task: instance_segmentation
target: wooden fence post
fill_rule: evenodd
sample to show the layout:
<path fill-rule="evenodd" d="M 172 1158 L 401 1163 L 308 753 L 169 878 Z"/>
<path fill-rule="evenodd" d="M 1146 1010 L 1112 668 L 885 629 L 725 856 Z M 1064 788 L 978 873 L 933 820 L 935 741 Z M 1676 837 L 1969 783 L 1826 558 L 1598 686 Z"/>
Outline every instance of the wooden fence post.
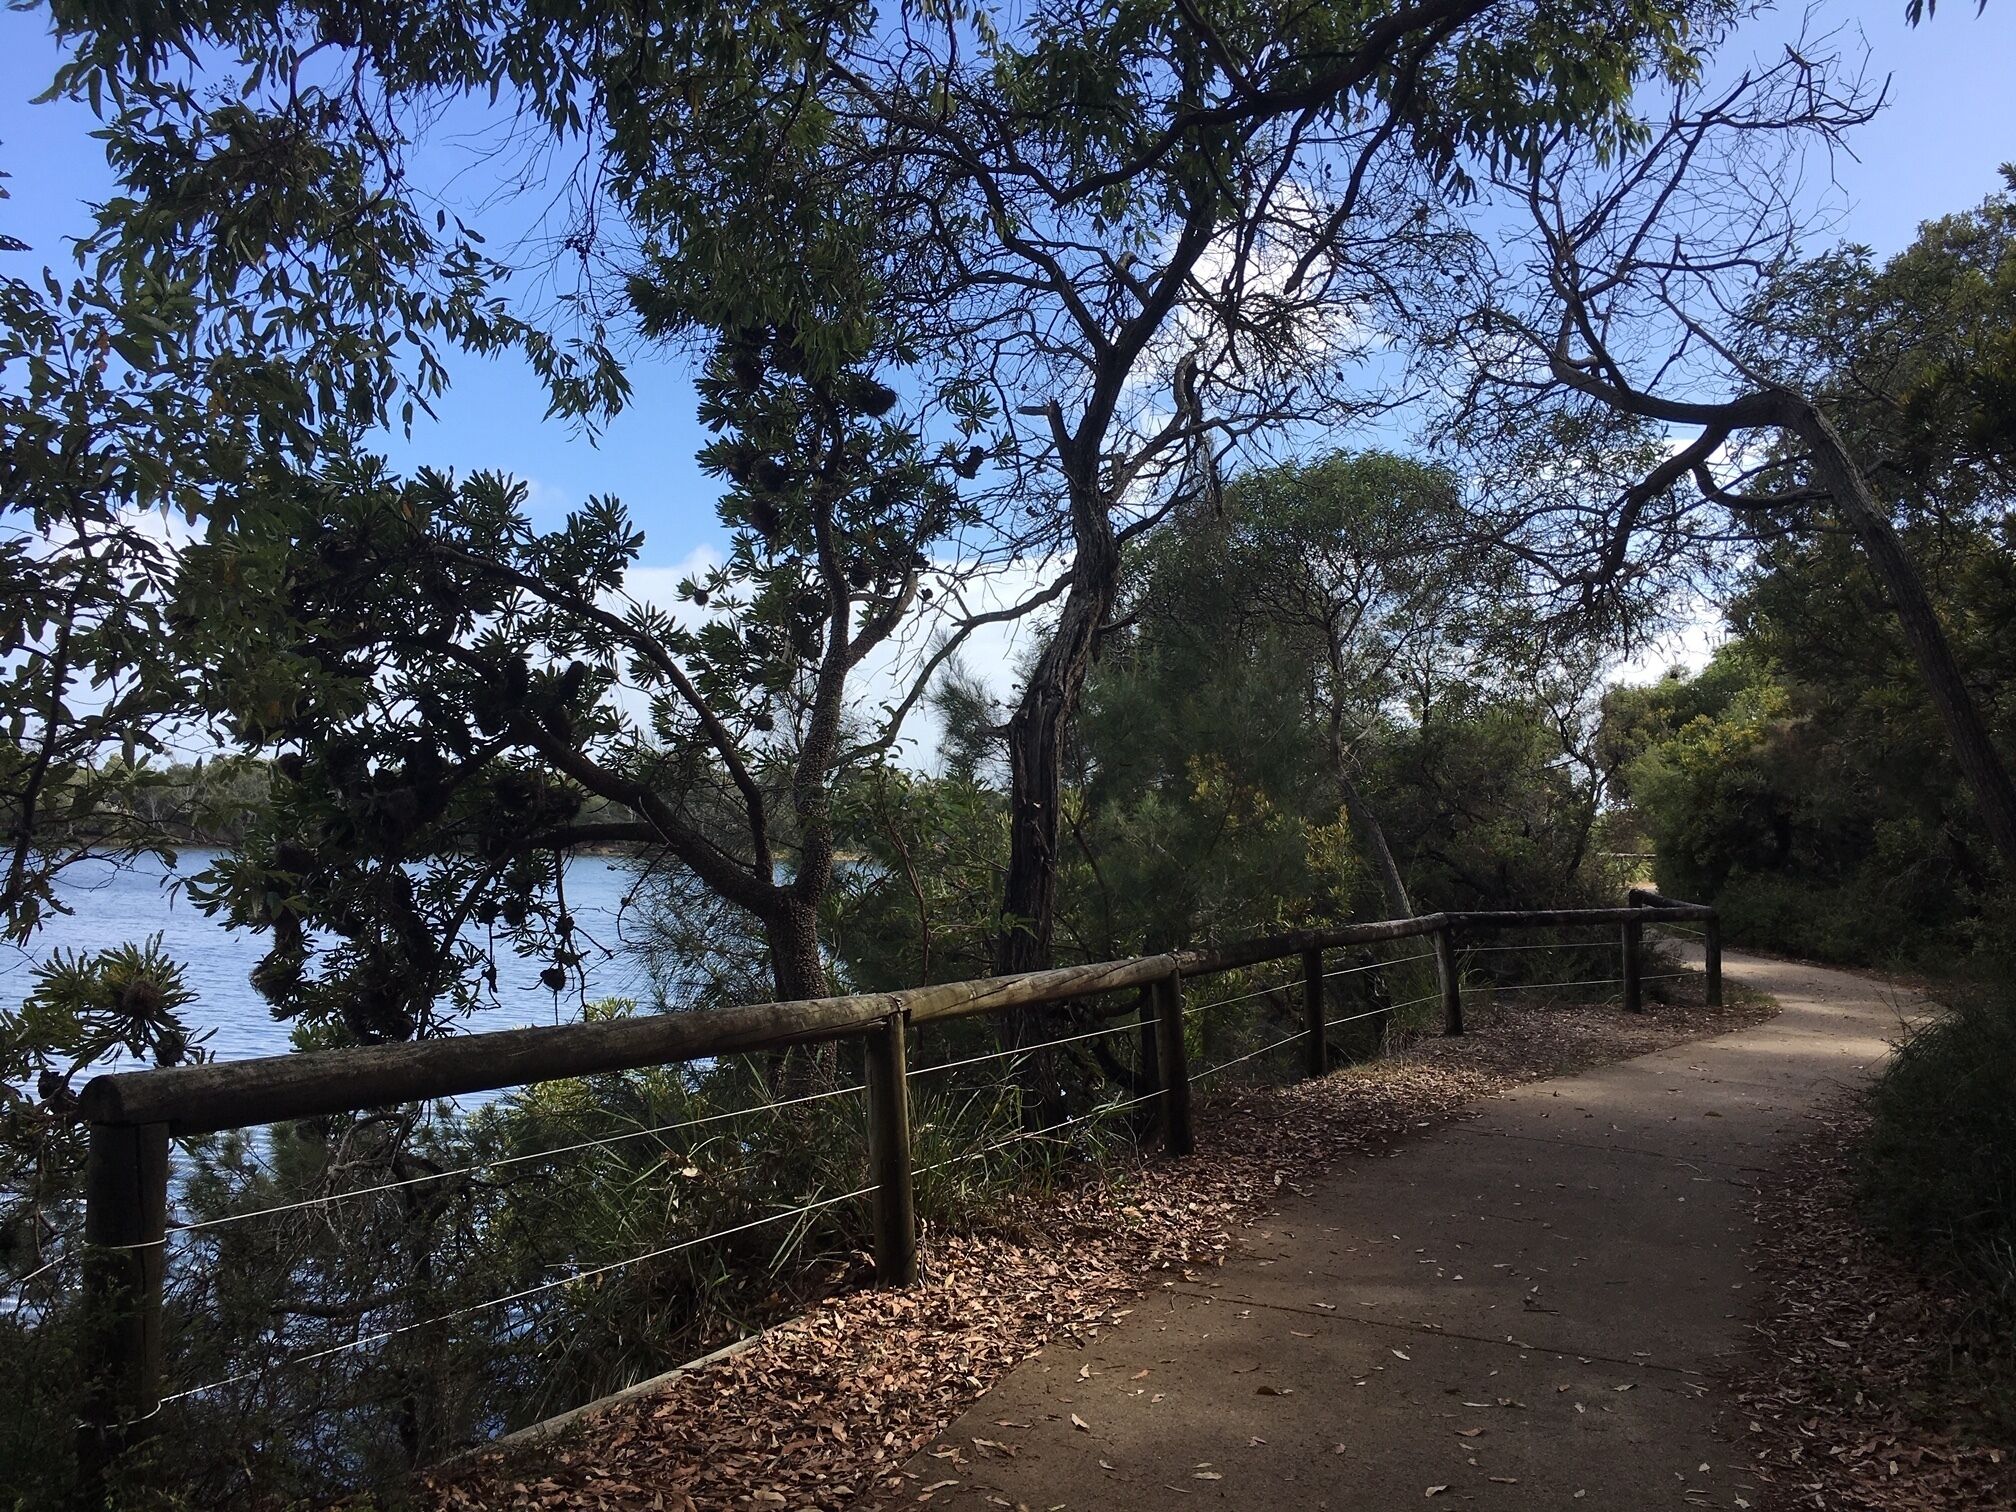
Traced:
<path fill-rule="evenodd" d="M 1182 979 L 1180 973 L 1174 970 L 1156 983 L 1158 1068 L 1160 1074 L 1163 1141 L 1166 1153 L 1175 1158 L 1193 1153 L 1194 1143 L 1191 1110 L 1191 1089 L 1186 1056 Z"/>
<path fill-rule="evenodd" d="M 103 1506 L 106 1477 L 119 1457 L 151 1433 L 151 1420 L 158 1411 L 164 1351 L 162 1312 L 169 1171 L 169 1126 L 92 1124 L 90 1130 L 85 1179 L 86 1216 L 83 1279 L 86 1330 L 83 1403 L 77 1443 L 80 1505 Z"/>
<path fill-rule="evenodd" d="M 1311 1078 L 1322 1077 L 1328 1070 L 1327 1030 L 1325 1022 L 1324 957 L 1320 948 L 1314 948 L 1303 951 L 1305 1039 L 1305 1075 Z"/>
<path fill-rule="evenodd" d="M 1441 995 L 1446 1035 L 1459 1036 L 1465 1033 L 1461 987 L 1456 965 L 1453 944 L 1453 925 L 1445 920 L 1433 935 L 1436 968 Z"/>
<path fill-rule="evenodd" d="M 1159 1010 L 1155 987 L 1151 985 L 1140 990 L 1138 1009 L 1138 1062 L 1142 1094 L 1159 1091 L 1160 1081 L 1157 1041 L 1159 1034 Z"/>
<path fill-rule="evenodd" d="M 1636 1013 L 1643 1012 L 1641 943 L 1643 926 L 1634 920 L 1628 920 L 1622 926 L 1621 934 L 1622 968 L 1622 992 L 1623 1006 L 1626 1011 Z M 1640 901 L 1634 893 L 1630 901 L 1631 908 L 1635 909 L 1640 906 Z"/>
<path fill-rule="evenodd" d="M 1377 970 L 1369 978 L 1372 988 L 1369 997 L 1377 1010 L 1371 1021 L 1373 1028 L 1373 1057 L 1383 1056 L 1392 1048 L 1392 1031 L 1393 1017 L 1391 985 L 1384 970 Z M 1367 961 L 1359 961 L 1363 966 Z M 1371 953 L 1365 952 L 1368 959 Z"/>
<path fill-rule="evenodd" d="M 1712 912 L 1704 917 L 1704 963 L 1706 979 L 1706 1002 L 1712 1006 L 1723 1006 L 1721 925 L 1718 912 Z"/>
<path fill-rule="evenodd" d="M 919 1274 L 907 1074 L 906 1019 L 896 1012 L 867 1034 L 867 1070 L 871 1175 L 876 1184 L 873 1198 L 876 1284 L 884 1289 L 915 1286 Z"/>

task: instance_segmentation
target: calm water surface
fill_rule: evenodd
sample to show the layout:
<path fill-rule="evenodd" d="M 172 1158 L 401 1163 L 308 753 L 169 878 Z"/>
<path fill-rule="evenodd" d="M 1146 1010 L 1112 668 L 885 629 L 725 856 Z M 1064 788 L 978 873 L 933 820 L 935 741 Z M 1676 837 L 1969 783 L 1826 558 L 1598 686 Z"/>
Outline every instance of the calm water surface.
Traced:
<path fill-rule="evenodd" d="M 275 1020 L 248 980 L 271 936 L 227 930 L 203 913 L 172 884 L 204 870 L 213 860 L 209 852 L 183 852 L 173 872 L 149 856 L 126 868 L 93 862 L 70 870 L 60 894 L 73 913 L 50 920 L 25 951 L 0 945 L 0 1000 L 17 1005 L 32 985 L 32 967 L 55 950 L 88 952 L 161 934 L 163 949 L 184 966 L 187 985 L 198 995 L 183 1015 L 193 1031 L 212 1030 L 204 1048 L 217 1060 L 234 1060 L 289 1051 L 289 1024 Z M 582 856 L 569 862 L 565 882 L 569 908 L 582 930 L 612 954 L 591 951 L 585 994 L 576 983 L 557 995 L 537 981 L 544 964 L 504 952 L 499 954 L 497 1004 L 465 1021 L 470 1032 L 570 1021 L 579 1017 L 582 1001 L 611 996 L 651 997 L 641 960 L 621 947 L 618 914 L 633 873 L 622 862 Z"/>

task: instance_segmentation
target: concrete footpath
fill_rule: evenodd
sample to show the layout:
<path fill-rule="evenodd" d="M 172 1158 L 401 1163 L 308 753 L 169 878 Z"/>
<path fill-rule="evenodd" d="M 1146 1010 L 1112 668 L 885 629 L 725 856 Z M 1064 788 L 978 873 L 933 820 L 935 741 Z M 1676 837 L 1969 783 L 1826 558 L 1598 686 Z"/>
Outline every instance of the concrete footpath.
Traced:
<path fill-rule="evenodd" d="M 1393 1155 L 1347 1163 L 1250 1230 L 1225 1267 L 1148 1291 L 1125 1322 L 1088 1349 L 1056 1344 L 1014 1371 L 909 1467 L 918 1479 L 900 1501 L 937 1507 L 1367 1509 L 1460 1504 L 1488 1509 L 1742 1507 L 1756 1503 L 1743 1451 L 1714 1437 L 1718 1369 L 1746 1340 L 1751 1187 L 1779 1148 L 1800 1137 L 1810 1108 L 1876 1070 L 1914 1002 L 1868 978 L 1730 954 L 1729 979 L 1774 994 L 1783 1012 L 1763 1026 L 1518 1089 Z"/>

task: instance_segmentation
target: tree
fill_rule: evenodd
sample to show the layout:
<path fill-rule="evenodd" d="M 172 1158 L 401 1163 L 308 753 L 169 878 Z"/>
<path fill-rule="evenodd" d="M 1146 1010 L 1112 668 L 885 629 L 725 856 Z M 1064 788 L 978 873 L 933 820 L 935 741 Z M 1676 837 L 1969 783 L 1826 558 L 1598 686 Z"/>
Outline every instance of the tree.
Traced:
<path fill-rule="evenodd" d="M 1550 649 L 1534 634 L 1516 562 L 1489 543 L 1473 540 L 1455 479 L 1444 470 L 1404 456 L 1368 451 L 1253 472 L 1227 485 L 1223 514 L 1197 509 L 1176 516 L 1147 542 L 1121 600 L 1125 630 L 1091 679 L 1066 808 L 1077 850 L 1096 857 L 1090 887 L 1130 926 L 1146 913 L 1162 940 L 1296 924 L 1363 905 L 1368 879 L 1388 915 L 1414 913 L 1408 870 L 1421 867 L 1441 907 L 1449 894 L 1486 907 L 1521 896 L 1570 894 L 1579 887 L 1608 772 L 1591 749 L 1595 646 Z M 1090 927 L 1092 942 L 1116 949 L 1126 933 Z M 1096 913 L 1082 898 L 1071 910 L 1078 919 Z"/>
<path fill-rule="evenodd" d="M 360 27 L 347 11 L 61 12 L 78 55 L 58 87 L 120 104 L 106 135 L 130 194 L 108 209 L 102 255 L 118 268 L 165 268 L 200 292 L 207 340 L 226 354 L 244 345 L 227 312 L 240 299 L 295 336 L 381 320 L 392 340 L 352 353 L 357 380 L 325 402 L 313 449 L 277 462 L 270 446 L 182 580 L 182 626 L 204 642 L 218 717 L 251 749 L 290 747 L 279 824 L 313 840 L 268 838 L 207 883 L 210 904 L 277 936 L 262 982 L 292 1013 L 305 1002 L 304 918 L 344 941 L 317 992 L 332 1011 L 349 982 L 365 987 L 339 1015 L 348 1031 L 372 1038 L 426 1030 L 431 993 L 468 1006 L 485 952 L 458 939 L 469 920 L 495 921 L 564 979 L 587 947 L 572 937 L 553 851 L 622 837 L 649 845 L 766 933 L 774 991 L 791 998 L 823 991 L 817 903 L 831 880 L 830 781 L 838 768 L 871 757 L 889 737 L 848 728 L 850 677 L 917 603 L 929 543 L 963 523 L 951 451 L 927 456 L 919 436 L 929 415 L 970 431 L 977 403 L 968 392 L 898 392 L 875 375 L 908 362 L 909 333 L 878 319 L 866 246 L 888 183 L 835 152 L 829 129 L 773 133 L 760 166 L 727 136 L 695 185 L 654 172 L 654 144 L 636 130 L 667 82 L 608 51 L 646 42 L 649 18 L 469 12 L 447 28 L 394 16 Z M 700 384 L 703 422 L 722 436 L 701 460 L 730 484 L 721 509 L 736 538 L 726 566 L 685 588 L 700 623 L 609 605 L 640 542 L 622 509 L 599 502 L 538 537 L 502 479 L 393 479 L 369 457 L 368 435 L 402 376 L 395 350 L 402 324 L 479 355 L 515 346 L 549 385 L 557 417 L 595 417 L 626 397 L 595 287 L 536 324 L 501 296 L 510 268 L 475 251 L 480 235 L 437 214 L 430 234 L 409 164 L 433 113 L 487 88 L 509 89 L 531 131 L 562 147 L 588 133 L 619 183 L 618 208 L 642 238 L 623 259 L 614 310 L 637 335 L 710 353 Z M 249 205 L 264 208 L 253 268 L 205 257 L 203 234 Z M 402 418 L 446 382 L 447 366 L 432 342 L 414 360 Z M 762 191 L 701 205 L 691 191 L 742 172 L 762 178 Z M 203 84 L 235 60 L 247 81 L 222 104 Z M 592 825 L 567 820 L 584 799 L 621 810 Z M 336 210 L 334 185 L 351 194 L 366 240 Z M 404 868 L 423 855 L 433 863 L 415 893 Z M 578 88 L 603 102 L 594 123 L 581 116 Z M 661 20 L 712 30 L 712 11 Z M 586 323 L 571 340 L 553 333 L 575 314 Z M 471 825 L 489 835 L 470 863 Z M 531 820 L 507 841 L 505 815 Z"/>
<path fill-rule="evenodd" d="M 1124 549 L 1181 501 L 1210 498 L 1223 456 L 1241 444 L 1312 419 L 1334 423 L 1358 404 L 1344 372 L 1366 333 L 1352 320 L 1386 308 L 1407 267 L 1435 262 L 1443 237 L 1432 215 L 1437 189 L 1465 185 L 1464 160 L 1519 158 L 1543 138 L 1546 120 L 1610 140 L 1632 75 L 1649 60 L 1677 73 L 1692 67 L 1677 12 L 1593 19 L 1572 6 L 1529 11 L 1470 3 L 1389 9 L 1363 17 L 1059 5 L 1040 9 L 1014 37 L 989 23 L 975 48 L 959 25 L 907 27 L 830 65 L 832 108 L 873 123 L 878 151 L 909 153 L 918 169 L 915 275 L 891 296 L 943 311 L 957 364 L 989 385 L 1007 422 L 992 458 L 1018 480 L 1034 513 L 1034 541 L 1071 556 L 1057 611 L 1008 724 L 1011 832 L 998 969 L 1013 972 L 1047 963 L 1052 950 L 1066 727 L 1118 598 Z M 1544 75 L 1559 85 L 1536 114 L 1530 93 L 1493 82 Z"/>
<path fill-rule="evenodd" d="M 54 884 L 64 869 L 94 853 L 123 854 L 161 838 L 146 825 L 120 822 L 125 794 L 145 777 L 138 760 L 157 755 L 168 712 L 164 691 L 176 670 L 163 640 L 163 589 L 173 565 L 157 524 L 134 512 L 201 484 L 204 457 L 191 455 L 180 439 L 199 424 L 200 404 L 178 373 L 138 372 L 157 346 L 149 324 L 162 316 L 79 279 L 67 288 L 46 268 L 39 285 L 13 274 L 0 281 L 0 419 L 9 441 L 0 456 L 0 649 L 7 666 L 5 704 L 9 727 L 0 743 L 0 818 L 4 818 L 6 853 L 0 868 L 0 931 L 15 944 L 28 939 L 58 902 Z M 0 250 L 16 256 L 30 249 L 10 237 Z M 188 469 L 179 480 L 170 469 L 178 456 Z"/>
<path fill-rule="evenodd" d="M 1011 23 L 989 12 L 755 9 L 730 29 L 710 7 L 570 15 L 486 5 L 444 28 L 400 18 L 358 28 L 348 12 L 304 8 L 275 19 L 253 8 L 90 16 L 92 62 L 156 60 L 168 38 L 228 47 L 262 70 L 264 119 L 299 124 L 310 141 L 349 128 L 398 162 L 402 106 L 480 91 L 508 94 L 540 132 L 588 144 L 589 184 L 610 187 L 642 256 L 625 257 L 588 193 L 570 245 L 627 273 L 641 266 L 689 316 L 724 331 L 718 298 L 735 276 L 771 324 L 786 321 L 799 267 L 791 205 L 805 174 L 875 187 L 854 216 L 874 279 L 866 310 L 914 362 L 925 389 L 960 396 L 943 460 L 963 479 L 989 474 L 1027 513 L 999 512 L 980 554 L 1071 559 L 1022 609 L 1056 604 L 1054 623 L 1010 722 L 1011 838 L 998 966 L 1019 970 L 1049 957 L 1064 731 L 1117 594 L 1122 550 L 1179 498 L 1208 496 L 1226 450 L 1304 419 L 1333 423 L 1352 406 L 1344 371 L 1413 265 L 1442 256 L 1448 236 L 1432 215 L 1437 191 L 1467 188 L 1474 165 L 1527 157 L 1558 124 L 1605 143 L 1629 128 L 1622 101 L 1640 68 L 1689 73 L 1688 25 L 1720 13 L 1553 4 L 1537 10 L 1461 0 L 1352 16 L 1095 7 L 1064 0 Z M 329 48 L 349 89 L 317 91 L 319 60 Z M 982 616 L 964 615 L 924 669 L 926 676 Z"/>
<path fill-rule="evenodd" d="M 1512 641 L 1492 619 L 1516 593 L 1507 561 L 1479 551 L 1466 537 L 1458 487 L 1449 474 L 1406 458 L 1376 452 L 1332 457 L 1309 467 L 1285 467 L 1242 478 L 1227 501 L 1227 561 L 1254 618 L 1303 644 L 1309 705 L 1319 714 L 1332 781 L 1380 881 L 1392 917 L 1412 916 L 1414 905 L 1380 819 L 1364 789 L 1368 743 L 1384 725 L 1389 706 L 1406 695 L 1414 668 L 1451 680 L 1494 641 L 1505 651 Z"/>
<path fill-rule="evenodd" d="M 1745 353 L 1824 398 L 1830 415 L 1901 528 L 1992 520 L 2016 493 L 2016 262 L 2016 167 L 2003 168 L 2004 188 L 1970 210 L 1924 223 L 1912 245 L 1882 263 L 1865 247 L 1845 246 L 1796 263 L 1775 274 L 1746 311 Z"/>
<path fill-rule="evenodd" d="M 426 359 L 442 336 L 505 345 L 518 328 L 479 313 L 489 268 L 463 243 L 428 248 L 436 281 L 423 290 L 389 288 L 376 276 L 386 257 L 414 248 L 415 223 L 374 200 L 369 149 L 341 140 L 313 150 L 220 127 L 215 133 L 177 136 L 146 153 L 115 130 L 110 151 L 130 182 L 148 186 L 148 206 L 122 196 L 104 205 L 71 273 L 6 271 L 0 285 L 0 658 L 6 663 L 0 743 L 0 936 L 25 945 L 58 909 L 62 873 L 82 860 L 126 861 L 180 838 L 155 812 L 157 801 L 182 785 L 169 765 L 177 742 L 207 743 L 171 605 L 178 547 L 206 522 L 229 516 L 260 469 L 300 465 L 330 425 L 381 421 L 404 401 L 423 403 L 435 376 Z M 26 1198 L 3 1215 L 10 1250 L 42 1268 L 41 1248 L 74 1190 L 83 1148 L 72 1100 L 74 1083 L 115 1051 L 162 1065 L 201 1054 L 178 970 L 153 941 L 47 961 L 21 1010 L 0 1014 L 6 1188 Z M 274 254 L 282 225 L 325 254 L 305 259 Z M 5 237 L 0 252 L 13 264 L 39 250 Z"/>
<path fill-rule="evenodd" d="M 306 130 L 276 130 L 241 98 L 207 94 L 148 67 L 121 67 L 173 36 L 139 13 L 126 17 L 146 46 L 90 30 L 78 13 L 61 7 L 55 24 L 82 49 L 53 85 L 106 110 L 105 149 L 122 186 L 78 245 L 74 275 L 8 276 L 0 287 L 0 355 L 8 445 L 0 459 L 0 512 L 6 516 L 0 630 L 9 667 L 0 795 L 7 831 L 0 900 L 7 938 L 25 941 L 59 902 L 54 879 L 79 858 L 125 859 L 178 838 L 153 815 L 175 778 L 164 766 L 178 741 L 202 750 L 212 742 L 171 602 L 181 548 L 212 525 L 227 529 L 269 489 L 369 428 L 411 416 L 442 388 L 444 344 L 490 353 L 524 348 L 580 414 L 607 407 L 621 392 L 620 377 L 583 345 L 551 345 L 491 299 L 502 268 L 479 253 L 474 235 L 421 214 L 388 188 L 392 172 L 379 140 L 355 130 L 342 91 L 304 87 L 300 72 L 282 70 Z M 8 256 L 32 250 L 9 238 Z"/>
<path fill-rule="evenodd" d="M 1325 767 L 1321 731 L 1307 694 L 1321 667 L 1312 643 L 1269 626 L 1252 610 L 1249 581 L 1230 570 L 1220 542 L 1193 532 L 1185 519 L 1145 544 L 1130 568 L 1118 612 L 1123 622 L 1087 679 L 1083 708 L 1066 751 L 1059 932 L 1074 953 L 1089 957 L 1178 948 L 1305 925 L 1351 913 L 1367 878 Z"/>
<path fill-rule="evenodd" d="M 1473 366 L 1472 433 L 1501 438 L 1520 430 L 1601 432 L 1601 415 L 1648 428 L 1652 438 L 1688 433 L 1612 497 L 1599 518 L 1554 516 L 1550 547 L 1562 583 L 1589 603 L 1658 561 L 1714 542 L 1750 542 L 1827 520 L 1852 534 L 1896 615 L 1949 744 L 2006 867 L 2016 868 L 2016 789 L 1955 658 L 1946 629 L 1871 474 L 1880 463 L 1846 437 L 1836 393 L 1854 390 L 1852 376 L 1818 374 L 1751 317 L 1774 278 L 1799 262 L 1805 221 L 1779 186 L 1797 181 L 1797 152 L 1809 143 L 1830 149 L 1873 110 L 1855 80 L 1839 83 L 1816 49 L 1788 48 L 1783 59 L 1711 91 L 1679 90 L 1666 119 L 1642 148 L 1613 163 L 1563 138 L 1526 172 L 1498 180 L 1529 212 L 1526 278 L 1507 281 L 1493 264 L 1485 274 L 1499 290 L 1523 289 L 1526 302 L 1479 290 L 1479 313 L 1463 322 L 1463 358 Z"/>
<path fill-rule="evenodd" d="M 548 534 L 528 526 L 523 486 L 494 476 L 395 478 L 368 457 L 318 475 L 247 528 L 186 552 L 180 606 L 241 742 L 280 750 L 281 783 L 267 832 L 208 878 L 210 903 L 275 938 L 258 983 L 279 1010 L 339 1023 L 358 1039 L 404 1038 L 434 1029 L 436 1000 L 467 1007 L 481 997 L 493 937 L 549 958 L 549 985 L 564 986 L 589 951 L 567 911 L 556 856 L 585 844 L 634 843 L 749 917 L 765 933 L 775 992 L 786 1001 L 825 992 L 816 915 L 833 870 L 832 779 L 846 761 L 848 677 L 904 614 L 922 573 L 918 544 L 941 528 L 955 502 L 886 413 L 896 397 L 853 366 L 815 377 L 789 334 L 747 333 L 716 354 L 702 383 L 704 414 L 724 432 L 705 460 L 731 480 L 722 513 L 739 528 L 729 560 L 682 589 L 693 607 L 684 623 L 652 605 L 623 604 L 623 581 L 642 539 L 615 501 L 595 500 Z M 319 981 L 306 976 L 316 930 L 331 936 Z"/>
<path fill-rule="evenodd" d="M 1993 848 L 1946 753 L 1943 728 L 1881 585 L 1858 564 L 1856 539 L 1818 517 L 1807 528 L 1759 543 L 1727 612 L 1738 637 L 1703 675 L 1618 699 L 1605 718 L 1628 757 L 1629 799 L 1656 840 L 1674 884 L 1714 892 L 1736 929 L 1805 953 L 1861 960 L 1918 946 L 1951 954 L 1995 912 Z M 1779 273 L 1751 307 L 1748 344 L 1818 394 L 1865 469 L 1934 606 L 1990 737 L 2005 751 L 2016 736 L 2009 699 L 2012 592 L 2008 550 L 2016 453 L 2000 396 L 2009 379 L 2016 292 L 2008 191 L 1967 212 L 1927 222 L 1913 244 L 1885 262 L 1854 246 L 1800 261 Z M 1717 776 L 1708 757 L 1733 751 L 1728 774 Z M 1853 932 L 1828 930 L 1830 916 L 1858 919 Z"/>

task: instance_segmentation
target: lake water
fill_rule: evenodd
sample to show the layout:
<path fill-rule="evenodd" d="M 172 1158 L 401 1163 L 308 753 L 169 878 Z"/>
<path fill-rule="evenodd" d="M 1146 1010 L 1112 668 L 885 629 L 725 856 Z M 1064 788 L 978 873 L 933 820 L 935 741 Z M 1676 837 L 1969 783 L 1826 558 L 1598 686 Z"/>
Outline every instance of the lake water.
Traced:
<path fill-rule="evenodd" d="M 183 1014 L 192 1031 L 212 1031 L 204 1047 L 217 1060 L 233 1060 L 288 1052 L 290 1025 L 275 1019 L 248 979 L 271 939 L 270 935 L 229 931 L 204 914 L 172 885 L 178 877 L 192 876 L 211 864 L 209 852 L 184 851 L 172 873 L 151 856 L 126 867 L 91 862 L 71 869 L 62 880 L 61 897 L 74 912 L 51 919 L 26 950 L 0 945 L 0 1000 L 17 1005 L 32 985 L 32 967 L 55 950 L 88 952 L 161 934 L 163 949 L 184 966 L 186 983 L 198 996 Z M 582 1002 L 610 996 L 651 997 L 642 961 L 620 945 L 619 915 L 623 897 L 635 876 L 625 863 L 598 857 L 577 857 L 568 863 L 565 882 L 569 910 L 585 933 L 612 953 L 591 952 L 584 993 L 578 979 L 557 995 L 537 980 L 544 961 L 529 961 L 507 951 L 499 953 L 497 1004 L 465 1021 L 470 1032 L 563 1022 L 579 1018 Z"/>

